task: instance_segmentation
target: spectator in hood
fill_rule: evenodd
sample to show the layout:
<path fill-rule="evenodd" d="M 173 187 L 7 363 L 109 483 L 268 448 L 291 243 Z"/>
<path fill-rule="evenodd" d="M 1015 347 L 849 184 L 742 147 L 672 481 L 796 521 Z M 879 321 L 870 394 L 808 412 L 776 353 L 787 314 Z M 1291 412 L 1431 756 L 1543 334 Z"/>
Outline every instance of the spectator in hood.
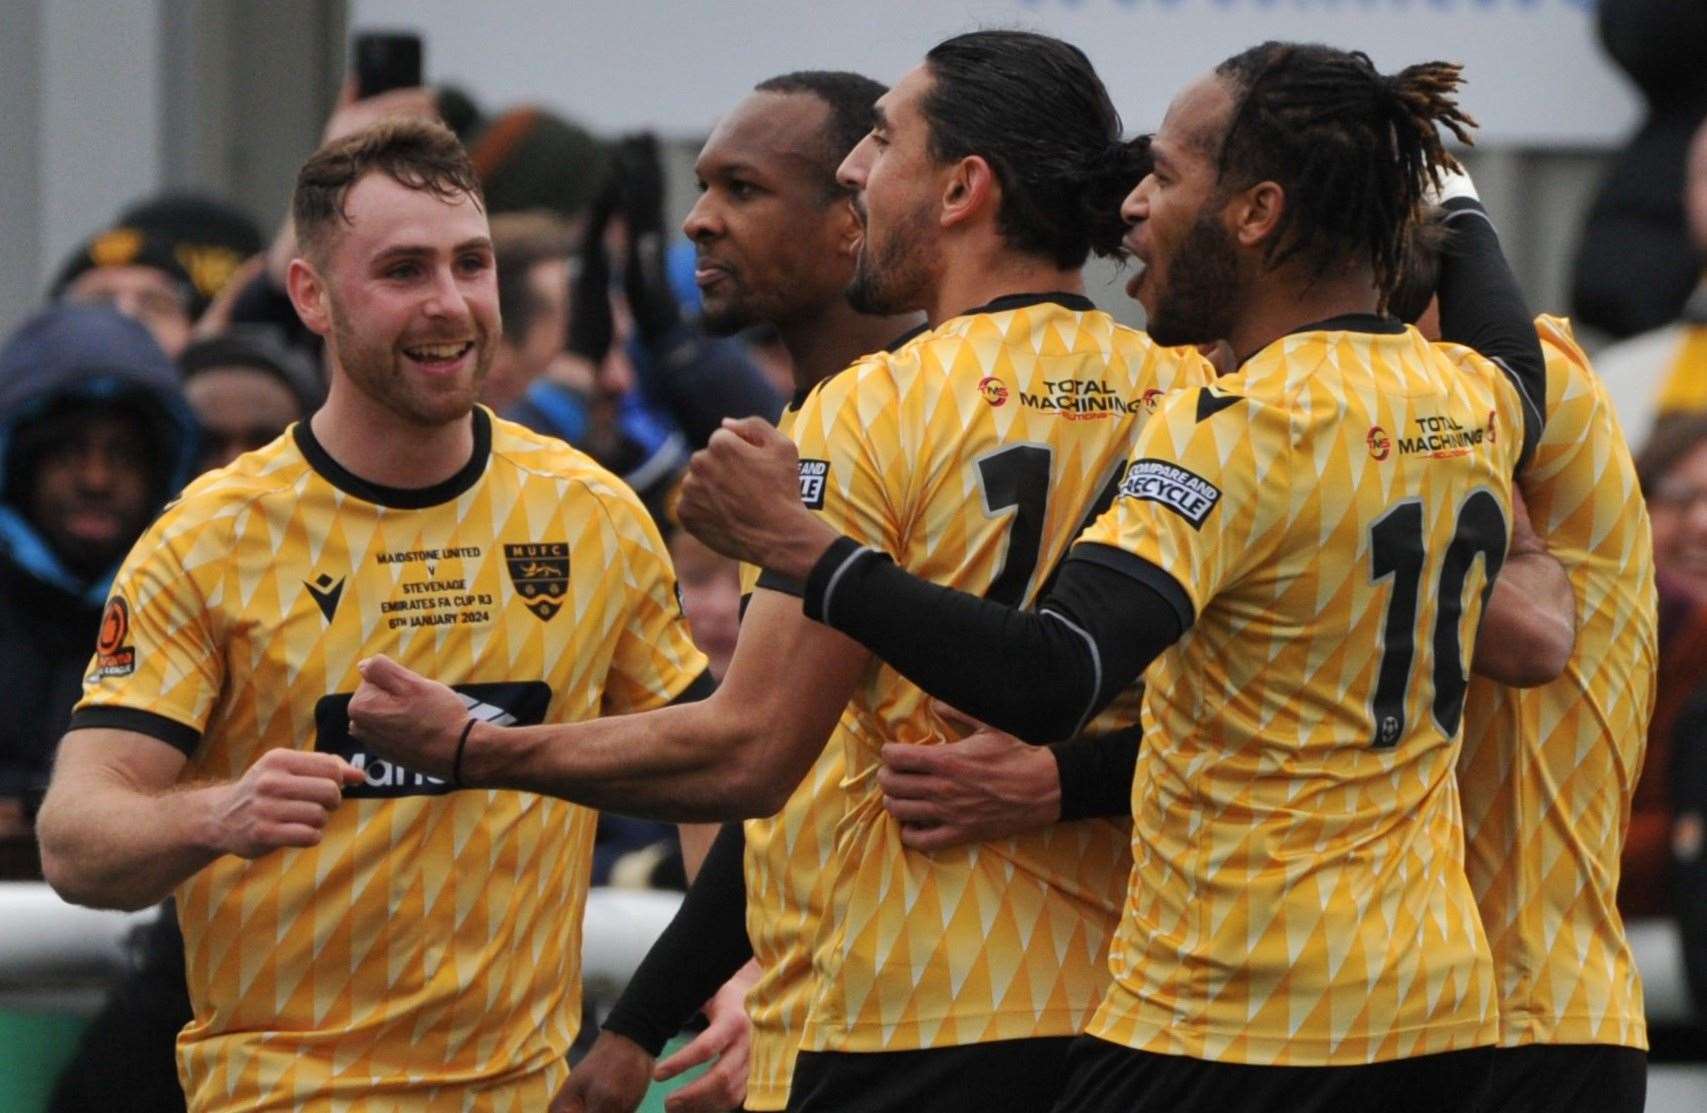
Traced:
<path fill-rule="evenodd" d="M 119 227 L 100 233 L 77 250 L 64 264 L 49 291 L 52 300 L 82 305 L 108 305 L 143 324 L 169 358 L 176 358 L 188 344 L 196 318 L 206 305 L 197 292 L 193 279 L 166 238 L 132 227 Z"/>
<path fill-rule="evenodd" d="M 125 554 L 158 510 L 187 481 L 195 456 L 195 423 L 182 394 L 176 370 L 144 327 L 108 308 L 62 305 L 48 308 L 21 326 L 0 349 L 0 687 L 29 694 L 0 723 L 0 827 L 16 830 L 27 821 L 49 772 L 54 745 L 65 729 L 98 633 L 110 581 Z"/>

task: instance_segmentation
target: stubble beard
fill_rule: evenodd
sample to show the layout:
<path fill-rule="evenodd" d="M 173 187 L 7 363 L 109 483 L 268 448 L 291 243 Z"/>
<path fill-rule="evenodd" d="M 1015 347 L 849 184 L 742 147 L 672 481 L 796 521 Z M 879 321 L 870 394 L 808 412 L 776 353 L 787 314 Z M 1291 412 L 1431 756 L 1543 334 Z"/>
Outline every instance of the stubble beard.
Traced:
<path fill-rule="evenodd" d="M 471 413 L 495 355 L 491 337 L 481 332 L 475 338 L 473 372 L 465 383 L 440 391 L 424 391 L 412 385 L 402 364 L 402 355 L 391 347 L 371 345 L 359 338 L 335 305 L 331 311 L 333 334 L 331 341 L 337 362 L 356 389 L 409 425 L 432 429 L 461 421 Z"/>
<path fill-rule="evenodd" d="M 904 216 L 885 236 L 875 238 L 868 222 L 855 264 L 855 273 L 845 293 L 855 311 L 865 314 L 885 316 L 924 308 L 931 276 L 925 262 L 928 249 L 929 213 L 922 207 Z"/>

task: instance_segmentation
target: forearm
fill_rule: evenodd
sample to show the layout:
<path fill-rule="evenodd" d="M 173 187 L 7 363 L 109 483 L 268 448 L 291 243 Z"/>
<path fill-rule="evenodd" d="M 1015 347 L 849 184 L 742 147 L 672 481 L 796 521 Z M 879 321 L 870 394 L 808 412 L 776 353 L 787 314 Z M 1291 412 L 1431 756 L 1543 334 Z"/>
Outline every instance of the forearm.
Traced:
<path fill-rule="evenodd" d="M 1070 738 L 1181 632 L 1169 609 L 1160 619 L 1144 597 L 1153 592 L 1117 573 L 1085 561 L 1068 560 L 1050 595 L 1033 611 L 1023 611 L 929 583 L 900 569 L 887 558 L 840 539 L 826 551 L 807 577 L 804 613 L 851 636 L 927 692 L 967 714 L 1033 743 Z"/>
<path fill-rule="evenodd" d="M 677 914 L 647 954 L 602 1027 L 629 1038 L 655 1056 L 707 1000 L 753 956 L 745 921 L 744 838 L 740 823 L 726 824 L 713 842 L 700 873 L 691 886 Z"/>
<path fill-rule="evenodd" d="M 1525 423 L 1521 466 L 1526 463 L 1542 431 L 1546 396 L 1545 361 L 1528 306 L 1500 246 L 1498 235 L 1479 201 L 1469 198 L 1455 198 L 1444 203 L 1451 240 L 1441 259 L 1438 290 L 1442 339 L 1467 346 L 1498 363 L 1512 380 L 1522 398 Z"/>
<path fill-rule="evenodd" d="M 164 900 L 177 886 L 224 853 L 220 845 L 216 815 L 217 797 L 225 786 L 208 786 L 151 794 L 92 775 L 70 785 L 56 781 L 36 820 L 45 877 L 59 895 L 73 904 L 129 910 L 145 908 Z"/>
<path fill-rule="evenodd" d="M 1559 560 L 1544 551 L 1514 553 L 1506 559 L 1495 581 L 1476 638 L 1473 670 L 1476 674 L 1515 687 L 1532 687 L 1552 681 L 1564 670 L 1575 644 L 1575 601 L 1568 575 Z"/>
<path fill-rule="evenodd" d="M 702 823 L 773 814 L 804 770 L 803 766 L 787 786 L 779 786 L 774 772 L 781 763 L 776 742 L 762 718 L 716 695 L 707 700 L 642 713 L 570 723 L 515 728 L 478 724 L 469 732 L 461 776 L 465 785 L 514 789 L 559 797 L 594 808 L 678 823 Z"/>

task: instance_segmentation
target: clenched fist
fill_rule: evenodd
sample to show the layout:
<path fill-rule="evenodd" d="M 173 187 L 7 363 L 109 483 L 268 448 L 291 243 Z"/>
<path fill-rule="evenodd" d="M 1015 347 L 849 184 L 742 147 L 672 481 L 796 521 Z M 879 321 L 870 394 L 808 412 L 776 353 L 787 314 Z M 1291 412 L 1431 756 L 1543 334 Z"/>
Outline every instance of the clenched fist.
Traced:
<path fill-rule="evenodd" d="M 343 786 L 362 782 L 363 772 L 336 755 L 276 748 L 263 754 L 237 781 L 223 787 L 212 808 L 221 851 L 251 859 L 283 847 L 311 847 L 319 844 L 330 815 L 341 803 Z"/>

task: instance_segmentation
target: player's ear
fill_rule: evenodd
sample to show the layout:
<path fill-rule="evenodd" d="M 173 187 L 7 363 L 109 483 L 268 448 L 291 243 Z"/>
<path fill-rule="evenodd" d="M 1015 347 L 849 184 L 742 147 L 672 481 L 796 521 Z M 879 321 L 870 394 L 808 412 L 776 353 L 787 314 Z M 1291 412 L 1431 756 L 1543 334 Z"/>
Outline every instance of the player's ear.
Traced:
<path fill-rule="evenodd" d="M 960 159 L 952 165 L 943 181 L 941 200 L 940 224 L 945 228 L 965 221 L 985 211 L 995 212 L 1000 204 L 1000 184 L 992 168 L 982 156 L 972 155 Z"/>
<path fill-rule="evenodd" d="M 1284 188 L 1274 181 L 1262 181 L 1235 194 L 1230 203 L 1227 213 L 1232 233 L 1242 247 L 1256 247 L 1274 234 L 1285 211 L 1286 201 Z"/>
<path fill-rule="evenodd" d="M 329 296 L 324 278 L 315 266 L 304 255 L 292 259 L 287 272 L 286 283 L 287 292 L 298 315 L 306 327 L 317 334 L 324 336 L 331 332 L 331 319 L 329 307 Z"/>

